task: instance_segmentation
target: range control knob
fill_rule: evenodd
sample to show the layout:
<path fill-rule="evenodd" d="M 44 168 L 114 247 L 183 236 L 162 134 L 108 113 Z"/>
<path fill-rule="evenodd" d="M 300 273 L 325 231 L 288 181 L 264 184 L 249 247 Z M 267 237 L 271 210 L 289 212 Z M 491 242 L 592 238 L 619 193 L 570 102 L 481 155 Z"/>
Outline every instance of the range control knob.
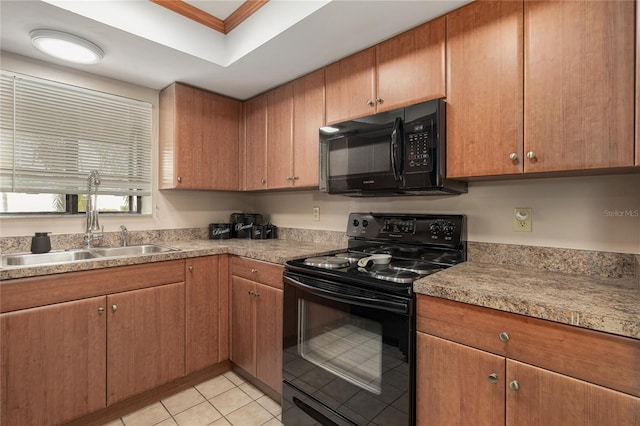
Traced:
<path fill-rule="evenodd" d="M 366 228 L 368 226 L 368 222 L 365 218 L 363 221 L 362 219 L 362 226 Z"/>
<path fill-rule="evenodd" d="M 354 219 L 353 222 L 352 221 L 354 227 L 358 227 L 360 223 L 360 222 L 358 219 Z"/>
<path fill-rule="evenodd" d="M 455 228 L 454 224 L 449 222 L 450 223 L 446 223 L 443 229 L 445 234 L 450 235 L 454 232 Z"/>
<path fill-rule="evenodd" d="M 432 234 L 436 234 L 440 232 L 441 228 L 440 224 L 436 222 L 430 224 L 429 228 Z"/>

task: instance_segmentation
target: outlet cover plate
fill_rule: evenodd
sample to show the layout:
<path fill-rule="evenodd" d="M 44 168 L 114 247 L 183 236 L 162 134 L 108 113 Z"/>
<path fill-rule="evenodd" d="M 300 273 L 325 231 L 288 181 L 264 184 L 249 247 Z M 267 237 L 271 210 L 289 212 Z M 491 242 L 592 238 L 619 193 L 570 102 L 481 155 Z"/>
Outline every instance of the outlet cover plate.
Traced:
<path fill-rule="evenodd" d="M 514 232 L 532 232 L 532 208 L 514 208 Z"/>

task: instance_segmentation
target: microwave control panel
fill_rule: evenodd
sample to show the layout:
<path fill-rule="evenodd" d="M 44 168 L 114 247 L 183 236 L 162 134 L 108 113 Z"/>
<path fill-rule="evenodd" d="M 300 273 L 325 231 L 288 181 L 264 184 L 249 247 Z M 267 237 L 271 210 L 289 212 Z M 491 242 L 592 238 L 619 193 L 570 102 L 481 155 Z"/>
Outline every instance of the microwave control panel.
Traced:
<path fill-rule="evenodd" d="M 406 154 L 405 166 L 406 170 L 411 172 L 418 171 L 431 171 L 433 168 L 433 138 L 431 138 L 429 132 L 419 132 L 417 133 L 410 133 L 406 135 L 406 147 L 405 156 Z"/>

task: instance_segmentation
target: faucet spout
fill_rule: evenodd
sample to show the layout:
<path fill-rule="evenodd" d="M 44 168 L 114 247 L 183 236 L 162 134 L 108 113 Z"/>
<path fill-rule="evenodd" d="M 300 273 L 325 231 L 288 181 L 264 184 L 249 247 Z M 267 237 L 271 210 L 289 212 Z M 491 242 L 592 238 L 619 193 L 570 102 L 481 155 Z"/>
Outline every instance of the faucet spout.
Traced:
<path fill-rule="evenodd" d="M 122 247 L 126 247 L 128 246 L 127 235 L 128 237 L 128 232 L 127 228 L 123 225 L 120 226 L 121 234 L 121 245 Z"/>

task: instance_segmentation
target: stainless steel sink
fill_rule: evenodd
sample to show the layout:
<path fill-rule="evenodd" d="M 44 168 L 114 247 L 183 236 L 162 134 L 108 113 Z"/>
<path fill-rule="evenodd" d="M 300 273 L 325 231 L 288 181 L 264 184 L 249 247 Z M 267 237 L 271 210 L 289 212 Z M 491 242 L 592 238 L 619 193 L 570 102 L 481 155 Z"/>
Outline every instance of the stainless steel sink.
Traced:
<path fill-rule="evenodd" d="M 2 266 L 27 266 L 49 264 L 62 263 L 96 258 L 100 256 L 88 250 L 82 249 L 77 250 L 55 251 L 38 254 L 29 253 L 7 254 L 2 256 Z"/>
<path fill-rule="evenodd" d="M 102 257 L 130 256 L 147 254 L 162 253 L 174 251 L 178 251 L 178 249 L 152 244 L 148 244 L 144 245 L 140 245 L 121 247 L 112 247 L 106 248 L 100 247 L 91 249 L 92 252 Z"/>

